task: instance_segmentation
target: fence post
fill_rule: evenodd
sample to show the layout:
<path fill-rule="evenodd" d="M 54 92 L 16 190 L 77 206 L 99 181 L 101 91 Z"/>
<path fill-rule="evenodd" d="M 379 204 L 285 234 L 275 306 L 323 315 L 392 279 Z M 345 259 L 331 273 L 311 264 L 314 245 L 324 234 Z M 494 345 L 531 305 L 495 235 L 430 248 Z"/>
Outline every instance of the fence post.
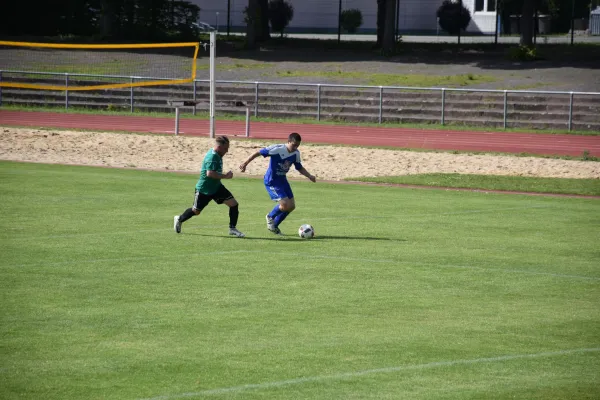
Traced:
<path fill-rule="evenodd" d="M 383 105 L 383 86 L 379 86 L 379 112 L 378 123 L 380 124 L 382 123 Z"/>
<path fill-rule="evenodd" d="M 134 77 L 132 75 L 131 80 L 131 85 L 133 86 L 130 86 L 130 112 L 133 113 L 134 111 L 134 89 L 133 85 L 134 81 Z"/>
<path fill-rule="evenodd" d="M 245 124 L 246 122 L 245 129 L 246 129 L 245 134 L 246 137 L 250 137 L 250 107 L 246 107 L 246 119 Z"/>
<path fill-rule="evenodd" d="M 68 84 L 69 86 L 69 77 L 68 73 L 65 73 L 65 109 L 68 109 L 69 105 Z"/>
<path fill-rule="evenodd" d="M 507 90 L 504 90 L 503 105 L 503 128 L 506 129 L 507 127 Z"/>
<path fill-rule="evenodd" d="M 320 121 L 320 112 L 321 94 L 321 84 L 317 84 L 317 121 Z"/>
<path fill-rule="evenodd" d="M 570 132 L 572 129 L 573 110 L 573 93 L 571 90 L 570 95 L 569 108 L 569 112 L 568 129 Z"/>
<path fill-rule="evenodd" d="M 442 94 L 441 107 L 441 125 L 444 125 L 445 123 L 445 88 L 442 88 L 441 90 Z"/>
<path fill-rule="evenodd" d="M 255 82 L 255 99 L 254 116 L 257 117 L 258 115 L 258 111 L 259 93 L 259 82 Z"/>
<path fill-rule="evenodd" d="M 179 120 L 180 112 L 179 107 L 175 107 L 175 135 L 178 135 L 179 133 Z"/>
<path fill-rule="evenodd" d="M 194 102 L 196 101 L 197 97 L 197 86 L 196 84 L 197 82 L 194 78 L 193 85 L 193 98 Z M 193 109 L 193 114 L 195 117 L 196 113 L 196 106 L 194 106 Z"/>
<path fill-rule="evenodd" d="M 0 106 L 2 106 L 2 88 L 0 85 Z M 2 72 L 0 69 L 0 83 L 2 80 Z"/>

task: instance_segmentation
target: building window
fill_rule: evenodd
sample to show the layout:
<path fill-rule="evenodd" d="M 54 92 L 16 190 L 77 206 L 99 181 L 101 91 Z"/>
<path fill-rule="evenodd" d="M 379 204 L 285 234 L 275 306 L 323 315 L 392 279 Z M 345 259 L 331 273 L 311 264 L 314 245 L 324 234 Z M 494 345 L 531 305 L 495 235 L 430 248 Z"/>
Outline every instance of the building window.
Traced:
<path fill-rule="evenodd" d="M 474 12 L 495 12 L 496 10 L 496 1 L 499 1 L 497 0 L 475 0 L 474 8 Z"/>

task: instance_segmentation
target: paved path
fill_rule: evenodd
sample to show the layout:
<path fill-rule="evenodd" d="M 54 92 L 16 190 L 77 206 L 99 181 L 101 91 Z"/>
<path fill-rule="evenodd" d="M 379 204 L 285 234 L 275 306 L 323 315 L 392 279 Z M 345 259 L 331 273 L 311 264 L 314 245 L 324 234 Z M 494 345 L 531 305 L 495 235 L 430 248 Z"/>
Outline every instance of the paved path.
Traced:
<path fill-rule="evenodd" d="M 286 138 L 290 132 L 297 132 L 301 134 L 305 143 L 343 144 L 350 145 L 383 146 L 402 148 L 516 153 L 527 153 L 541 155 L 559 155 L 580 156 L 586 151 L 593 156 L 600 157 L 600 136 L 587 136 L 465 131 L 425 129 L 372 127 L 281 123 L 252 122 L 250 128 L 250 138 L 279 141 Z M 174 134 L 175 119 L 142 116 L 94 115 L 0 110 L 0 125 L 9 126 L 17 126 L 139 132 L 163 134 Z M 209 136 L 209 120 L 180 119 L 180 135 L 193 136 Z M 216 134 L 245 137 L 245 121 L 222 121 L 216 120 Z"/>

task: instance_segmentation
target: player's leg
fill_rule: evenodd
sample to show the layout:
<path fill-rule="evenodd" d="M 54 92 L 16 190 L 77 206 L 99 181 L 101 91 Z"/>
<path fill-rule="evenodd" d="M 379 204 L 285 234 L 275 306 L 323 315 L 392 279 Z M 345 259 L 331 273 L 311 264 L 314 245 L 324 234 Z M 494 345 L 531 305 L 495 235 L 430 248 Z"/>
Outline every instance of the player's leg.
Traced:
<path fill-rule="evenodd" d="M 279 203 L 279 211 L 273 220 L 273 224 L 275 229 L 279 232 L 279 226 L 295 208 L 295 202 L 293 193 L 289 184 L 289 182 L 285 181 L 278 188 L 280 196 Z"/>
<path fill-rule="evenodd" d="M 279 226 L 295 208 L 295 201 L 293 197 L 284 197 L 279 202 L 279 206 L 282 210 L 274 219 L 274 224 L 277 229 Z"/>
<path fill-rule="evenodd" d="M 174 229 L 176 233 L 181 233 L 181 224 L 194 216 L 199 215 L 202 210 L 210 201 L 212 197 L 203 194 L 195 190 L 193 206 L 187 209 L 180 215 L 174 217 Z"/>
<path fill-rule="evenodd" d="M 229 234 L 238 237 L 245 237 L 245 234 L 240 231 L 236 228 L 238 220 L 239 214 L 239 204 L 232 194 L 224 187 L 226 186 L 221 185 L 216 194 L 214 200 L 218 204 L 226 204 L 229 208 Z"/>
<path fill-rule="evenodd" d="M 275 225 L 274 220 L 282 211 L 280 205 L 280 199 L 286 194 L 281 191 L 279 187 L 275 186 L 271 186 L 266 184 L 265 185 L 266 190 L 272 200 L 277 202 L 272 210 L 266 215 L 267 229 L 270 231 L 274 232 L 276 229 Z"/>
<path fill-rule="evenodd" d="M 292 209 L 295 205 L 289 202 L 290 196 L 293 197 L 288 181 L 284 181 L 273 185 L 265 185 L 267 192 L 272 200 L 277 201 L 277 203 L 271 211 L 266 215 L 267 227 L 268 230 L 277 234 L 281 233 L 278 226 L 277 220 L 282 221 L 289 214 L 288 210 Z"/>

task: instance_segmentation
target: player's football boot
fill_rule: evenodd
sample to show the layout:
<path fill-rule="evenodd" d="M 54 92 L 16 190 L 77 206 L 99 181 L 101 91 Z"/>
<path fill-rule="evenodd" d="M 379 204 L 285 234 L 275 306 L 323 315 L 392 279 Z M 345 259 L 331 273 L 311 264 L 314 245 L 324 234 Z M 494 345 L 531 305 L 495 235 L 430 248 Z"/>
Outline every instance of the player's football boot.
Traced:
<path fill-rule="evenodd" d="M 179 220 L 179 216 L 174 216 L 174 229 L 176 233 L 181 233 L 181 222 Z"/>
<path fill-rule="evenodd" d="M 233 228 L 229 228 L 229 235 L 230 235 L 242 238 L 245 237 L 245 234 L 238 230 L 239 229 Z"/>

